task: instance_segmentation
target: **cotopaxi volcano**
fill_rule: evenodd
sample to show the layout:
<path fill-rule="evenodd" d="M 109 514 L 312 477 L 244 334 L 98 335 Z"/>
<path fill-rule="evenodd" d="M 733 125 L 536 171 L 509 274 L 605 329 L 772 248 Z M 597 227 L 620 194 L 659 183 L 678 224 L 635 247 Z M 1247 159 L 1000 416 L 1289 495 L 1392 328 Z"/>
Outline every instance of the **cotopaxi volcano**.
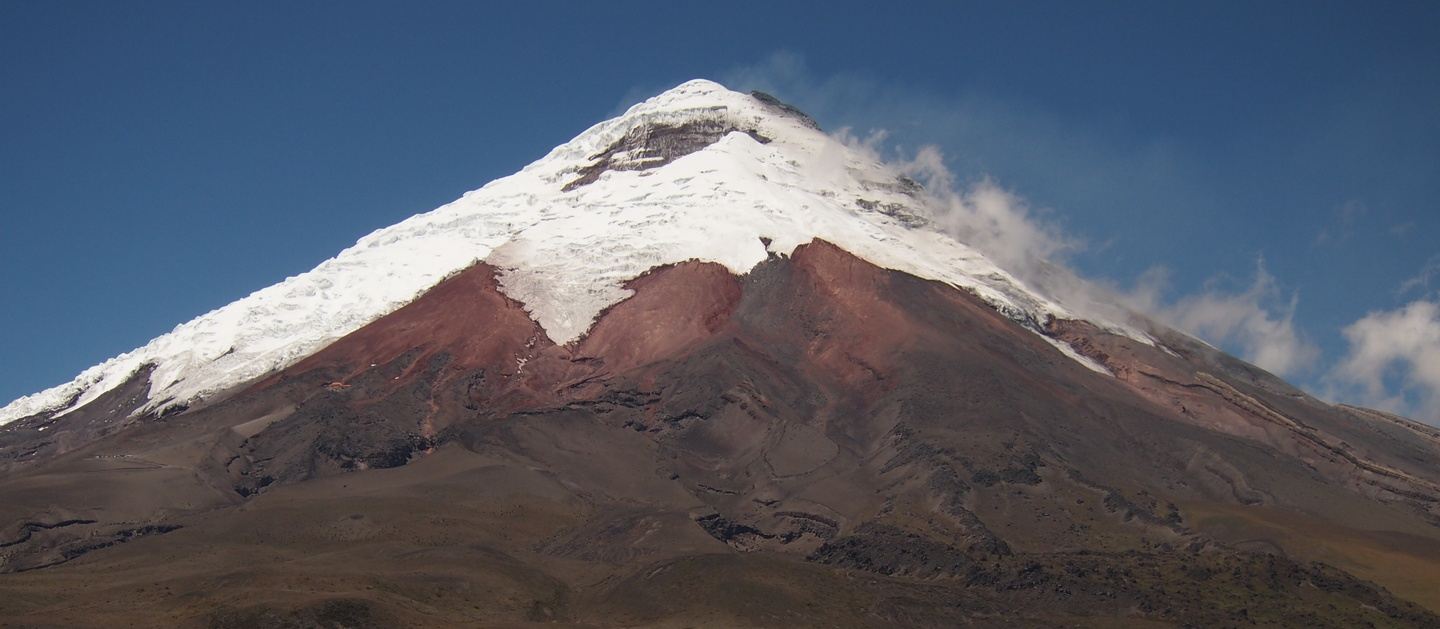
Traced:
<path fill-rule="evenodd" d="M 558 624 L 605 626 L 1305 625 L 1436 626 L 1440 606 L 1440 431 L 1385 413 L 1325 403 L 1203 343 L 1140 317 L 1083 317 L 930 225 L 922 186 L 824 133 L 806 115 L 773 98 L 692 80 L 591 128 L 519 172 L 367 237 L 316 268 L 209 313 L 63 384 L 0 408 L 0 618 L 24 625 L 415 626 Z"/>

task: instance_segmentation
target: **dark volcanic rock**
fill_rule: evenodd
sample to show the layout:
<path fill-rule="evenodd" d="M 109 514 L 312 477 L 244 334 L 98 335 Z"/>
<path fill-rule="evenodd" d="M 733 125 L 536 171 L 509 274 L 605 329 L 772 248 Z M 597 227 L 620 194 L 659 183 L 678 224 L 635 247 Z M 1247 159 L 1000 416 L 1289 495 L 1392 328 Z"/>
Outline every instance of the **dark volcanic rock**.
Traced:
<path fill-rule="evenodd" d="M 826 543 L 809 556 L 809 561 L 887 575 L 928 576 L 942 575 L 953 576 L 965 574 L 974 564 L 964 551 L 935 541 L 926 537 L 883 524 L 867 523 L 851 534 Z"/>
<path fill-rule="evenodd" d="M 771 141 L 755 130 L 742 128 L 723 118 L 690 121 L 675 125 L 656 123 L 637 126 L 609 147 L 590 158 L 592 163 L 579 171 L 578 177 L 565 185 L 563 189 L 569 191 L 594 182 L 606 171 L 635 171 L 657 168 L 712 144 L 732 132 L 743 132 L 762 144 Z"/>
<path fill-rule="evenodd" d="M 807 126 L 813 129 L 819 130 L 820 126 L 807 114 L 800 110 L 780 100 L 774 96 L 764 92 L 756 90 L 751 92 L 751 96 L 773 110 L 783 115 L 799 120 Z"/>

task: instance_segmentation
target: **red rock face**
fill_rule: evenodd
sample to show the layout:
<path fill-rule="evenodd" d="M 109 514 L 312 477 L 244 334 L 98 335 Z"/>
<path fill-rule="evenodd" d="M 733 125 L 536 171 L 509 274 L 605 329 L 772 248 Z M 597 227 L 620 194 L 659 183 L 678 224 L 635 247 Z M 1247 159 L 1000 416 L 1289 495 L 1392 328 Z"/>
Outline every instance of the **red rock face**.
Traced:
<path fill-rule="evenodd" d="M 369 369 L 369 365 L 387 363 L 412 350 L 421 350 L 415 364 L 439 352 L 448 353 L 454 366 L 463 367 L 503 365 L 551 344 L 520 304 L 504 296 L 498 289 L 494 268 L 483 262 L 441 282 L 419 299 L 331 344 L 321 351 L 286 370 L 290 374 L 301 373 L 324 367 L 343 366 L 357 370 Z"/>
<path fill-rule="evenodd" d="M 424 612 L 436 625 L 544 619 L 506 606 L 515 600 L 575 622 L 653 624 L 707 616 L 720 624 L 765 624 L 733 611 L 762 603 L 747 599 L 706 611 L 697 607 L 714 592 L 751 592 L 781 581 L 793 589 L 764 602 L 782 616 L 834 608 L 826 592 L 861 601 L 888 623 L 953 627 L 971 613 L 1044 625 L 1081 617 L 1227 625 L 1242 611 L 1277 619 L 1321 607 L 1339 622 L 1423 626 L 1435 617 L 1315 560 L 1330 561 L 1433 608 L 1440 565 L 1437 472 L 1440 438 L 1401 420 L 1323 405 L 1248 366 L 1178 336 L 1160 336 L 1174 355 L 1076 322 L 1052 321 L 1046 331 L 1111 369 L 1117 377 L 1094 373 L 965 291 L 874 266 L 828 243 L 814 242 L 736 277 L 717 264 L 690 262 L 655 269 L 627 284 L 633 295 L 605 311 L 579 342 L 559 347 L 498 286 L 495 269 L 482 263 L 444 281 L 423 296 L 295 365 L 208 407 L 105 429 L 112 408 L 83 409 L 49 433 L 0 433 L 0 453 L 12 467 L 0 481 L 0 534 L 0 558 L 21 569 L 95 553 L 74 570 L 159 570 L 169 543 L 228 550 L 187 578 L 220 579 L 252 568 L 244 558 L 276 549 L 275 538 L 294 541 L 285 565 L 321 565 L 328 576 L 362 565 L 361 575 L 314 582 L 275 582 L 245 594 L 266 613 L 342 591 L 379 625 Z M 418 570 L 427 584 L 464 582 L 442 597 L 406 598 Z M 109 592 L 84 608 L 114 615 L 128 597 Z M 509 592 L 490 602 L 473 602 L 457 592 Z M 375 574 L 394 574 L 400 583 L 367 590 Z M 0 617 L 12 599 L 0 578 Z M 22 578 L 20 587 L 59 587 Z"/>
<path fill-rule="evenodd" d="M 896 372 L 896 349 L 910 343 L 925 341 L 920 335 L 925 329 L 882 293 L 889 283 L 886 272 L 824 242 L 817 242 L 796 249 L 792 260 L 798 290 L 790 307 L 797 317 L 793 325 L 773 330 L 754 329 L 752 334 L 799 333 L 805 337 L 803 366 L 813 375 L 855 395 L 872 398 L 883 395 L 891 384 L 885 380 Z"/>
<path fill-rule="evenodd" d="M 691 350 L 709 339 L 728 324 L 741 295 L 740 280 L 722 266 L 714 263 L 687 262 L 659 268 L 629 282 L 626 287 L 634 292 L 633 296 L 607 310 L 573 351 L 572 360 L 601 362 L 600 372 L 614 374 L 671 358 Z"/>

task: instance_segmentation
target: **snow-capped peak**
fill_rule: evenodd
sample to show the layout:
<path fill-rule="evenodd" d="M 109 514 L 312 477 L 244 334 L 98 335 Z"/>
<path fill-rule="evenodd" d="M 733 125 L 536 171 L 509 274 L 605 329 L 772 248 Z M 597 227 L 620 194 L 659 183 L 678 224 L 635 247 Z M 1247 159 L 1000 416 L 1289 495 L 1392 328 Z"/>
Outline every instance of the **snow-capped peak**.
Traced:
<path fill-rule="evenodd" d="M 146 345 L 86 370 L 71 382 L 17 400 L 0 410 L 0 424 L 41 412 L 71 411 L 120 384 L 145 365 L 154 364 L 146 411 L 195 402 L 287 366 L 410 301 L 447 276 L 482 260 L 501 268 L 501 290 L 524 305 L 555 343 L 579 339 L 603 309 L 628 297 L 622 283 L 654 267 L 694 259 L 719 263 L 738 275 L 746 273 L 772 254 L 786 255 L 810 240 L 823 239 L 873 263 L 970 290 L 1009 316 L 1033 327 L 1048 316 L 1070 317 L 1061 306 L 1032 291 L 975 250 L 921 224 L 918 186 L 892 169 L 824 134 L 805 116 L 767 96 L 737 93 L 711 81 L 693 80 L 640 103 L 617 118 L 597 124 L 514 175 L 494 181 L 446 205 L 372 233 L 319 266 L 183 324 Z"/>

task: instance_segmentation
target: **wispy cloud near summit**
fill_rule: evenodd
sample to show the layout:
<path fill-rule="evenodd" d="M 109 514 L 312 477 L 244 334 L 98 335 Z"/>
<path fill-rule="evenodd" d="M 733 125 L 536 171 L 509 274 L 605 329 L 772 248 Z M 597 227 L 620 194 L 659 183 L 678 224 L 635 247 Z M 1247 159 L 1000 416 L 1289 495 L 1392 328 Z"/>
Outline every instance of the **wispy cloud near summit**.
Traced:
<path fill-rule="evenodd" d="M 1440 376 L 1430 377 L 1430 357 L 1440 351 L 1414 339 L 1428 333 L 1424 304 L 1368 315 L 1331 337 L 1345 354 L 1327 368 L 1321 344 L 1304 329 L 1300 291 L 1272 273 L 1264 251 L 1226 249 L 1248 241 L 1237 238 L 1274 219 L 1272 212 L 1235 210 L 1213 194 L 1230 183 L 1205 179 L 1206 167 L 1170 147 L 1167 141 L 1124 132 L 1110 133 L 1025 103 L 971 90 L 947 95 L 891 84 L 882 79 L 854 74 L 814 72 L 800 55 L 782 52 L 721 75 L 721 80 L 736 89 L 760 89 L 789 100 L 826 122 L 852 126 L 835 131 L 845 140 L 867 148 L 926 185 L 935 222 L 952 235 L 982 251 L 1010 271 L 1078 312 L 1137 312 L 1216 344 L 1270 371 L 1296 380 L 1335 399 L 1378 405 L 1431 420 L 1440 415 Z M 1343 202 L 1323 212 L 1329 216 L 1296 242 L 1271 241 L 1281 258 L 1347 246 L 1372 210 L 1358 201 Z M 1431 275 L 1428 268 L 1401 289 L 1409 294 L 1423 288 Z M 1238 260 L 1254 260 L 1249 279 L 1236 282 Z M 1408 334 L 1408 345 L 1391 336 Z M 1184 251 L 1189 259 L 1165 255 Z"/>

